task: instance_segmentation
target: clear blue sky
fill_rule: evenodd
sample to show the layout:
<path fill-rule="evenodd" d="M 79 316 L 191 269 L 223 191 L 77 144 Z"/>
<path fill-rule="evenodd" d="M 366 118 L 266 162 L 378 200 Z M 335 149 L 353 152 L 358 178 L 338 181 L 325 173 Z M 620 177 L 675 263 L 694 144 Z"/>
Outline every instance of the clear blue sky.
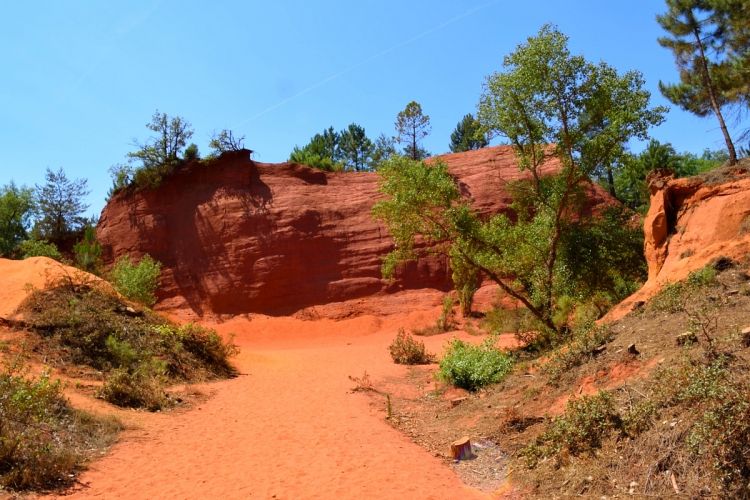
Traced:
<path fill-rule="evenodd" d="M 643 73 L 655 104 L 667 104 L 657 90 L 658 80 L 673 81 L 678 77 L 671 54 L 655 42 L 661 31 L 654 16 L 665 8 L 660 0 L 496 1 L 283 1 L 175 1 L 30 1 L 5 3 L 0 38 L 3 72 L 0 84 L 2 123 L 0 145 L 0 185 L 12 180 L 29 186 L 42 181 L 46 167 L 63 167 L 70 177 L 89 178 L 91 212 L 99 214 L 110 182 L 108 166 L 123 161 L 134 139 L 145 141 L 149 132 L 144 126 L 156 109 L 186 118 L 195 128 L 194 140 L 205 153 L 212 132 L 227 127 L 244 136 L 258 161 L 283 162 L 295 144 L 304 145 L 313 134 L 331 125 L 339 129 L 352 122 L 360 123 L 373 138 L 382 132 L 392 135 L 395 115 L 411 100 L 418 100 L 432 121 L 432 133 L 424 143 L 431 153 L 446 152 L 451 131 L 466 112 L 474 112 L 485 76 L 501 68 L 502 57 L 549 21 L 570 36 L 570 49 L 594 61 L 603 60 L 622 70 L 637 69 Z M 651 132 L 658 140 L 672 142 L 678 151 L 696 152 L 724 145 L 714 119 L 699 119 L 672 107 L 665 124 Z"/>

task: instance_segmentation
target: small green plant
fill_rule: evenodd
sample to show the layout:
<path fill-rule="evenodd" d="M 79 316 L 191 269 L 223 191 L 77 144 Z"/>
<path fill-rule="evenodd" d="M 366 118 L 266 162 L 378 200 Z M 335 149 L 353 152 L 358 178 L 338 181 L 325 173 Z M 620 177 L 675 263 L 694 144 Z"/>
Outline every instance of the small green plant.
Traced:
<path fill-rule="evenodd" d="M 30 329 L 38 333 L 61 361 L 87 365 L 104 373 L 105 383 L 100 396 L 114 404 L 153 409 L 163 408 L 168 402 L 164 389 L 168 383 L 230 377 L 237 374 L 229 359 L 238 352 L 231 340 L 225 341 L 213 330 L 193 324 L 175 326 L 149 311 L 137 311 L 126 305 L 117 297 L 92 287 L 69 283 L 33 293 L 21 307 Z"/>
<path fill-rule="evenodd" d="M 407 333 L 401 328 L 393 342 L 389 347 L 389 351 L 393 361 L 397 364 L 405 364 L 409 365 L 426 364 L 433 362 L 434 356 L 426 351 L 424 342 L 416 340 L 413 336 Z"/>
<path fill-rule="evenodd" d="M 19 244 L 19 248 L 22 258 L 41 257 L 46 257 L 60 261 L 62 260 L 62 256 L 55 244 L 40 240 L 31 239 L 23 241 Z"/>
<path fill-rule="evenodd" d="M 156 301 L 155 293 L 161 271 L 161 264 L 146 254 L 138 264 L 134 264 L 131 260 L 129 256 L 121 256 L 115 263 L 111 271 L 111 280 L 116 289 L 126 297 L 133 300 L 149 306 L 153 305 Z"/>
<path fill-rule="evenodd" d="M 473 391 L 490 384 L 500 382 L 511 370 L 513 366 L 513 357 L 509 354 L 498 349 L 494 345 L 496 338 L 490 335 L 482 344 L 477 346 L 465 342 L 459 339 L 454 339 L 449 343 L 445 354 L 439 364 L 439 376 L 444 380 L 458 387 Z"/>
<path fill-rule="evenodd" d="M 65 400 L 60 382 L 51 380 L 46 372 L 37 377 L 30 376 L 22 363 L 16 361 L 6 364 L 0 371 L 0 490 L 4 488 L 16 490 L 50 488 L 70 483 L 76 472 L 92 450 L 99 450 L 111 444 L 120 427 L 116 421 L 99 420 L 71 408 Z"/>
<path fill-rule="evenodd" d="M 526 459 L 528 467 L 534 467 L 540 459 L 559 456 L 564 451 L 572 455 L 590 451 L 600 447 L 604 437 L 613 429 L 622 429 L 622 420 L 614 405 L 614 399 L 608 391 L 601 391 L 594 395 L 569 400 L 564 414 L 553 421 L 542 435 L 532 444 L 528 446 L 522 451 L 522 456 Z"/>
<path fill-rule="evenodd" d="M 167 381 L 165 364 L 159 360 L 151 358 L 141 363 L 112 370 L 107 376 L 99 394 L 102 399 L 122 407 L 145 408 L 151 411 L 157 411 L 167 406 L 169 402 L 165 389 Z"/>
<path fill-rule="evenodd" d="M 453 307 L 454 304 L 453 299 L 450 295 L 446 295 L 443 299 L 442 308 L 441 313 L 437 321 L 436 326 L 439 331 L 444 332 L 449 331 L 454 328 Z"/>
<path fill-rule="evenodd" d="M 686 280 L 668 284 L 655 296 L 650 301 L 649 306 L 653 311 L 672 313 L 684 312 L 685 308 L 685 304 L 690 295 L 701 289 L 713 284 L 716 280 L 717 272 L 713 265 L 710 264 L 689 274 Z"/>
<path fill-rule="evenodd" d="M 101 257 L 102 249 L 96 238 L 95 230 L 93 226 L 86 226 L 82 240 L 75 244 L 73 250 L 75 257 L 76 266 L 83 270 L 91 273 L 98 274 L 101 266 Z"/>

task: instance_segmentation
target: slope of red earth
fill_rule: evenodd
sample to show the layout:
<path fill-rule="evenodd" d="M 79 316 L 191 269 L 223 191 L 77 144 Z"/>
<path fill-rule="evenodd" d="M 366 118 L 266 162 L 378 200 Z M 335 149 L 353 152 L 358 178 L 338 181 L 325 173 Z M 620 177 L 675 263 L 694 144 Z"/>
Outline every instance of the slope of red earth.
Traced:
<path fill-rule="evenodd" d="M 433 290 L 395 293 L 370 306 L 389 311 L 404 310 L 404 301 L 416 304 L 409 312 L 387 315 L 368 315 L 361 301 L 352 305 L 363 313 L 354 318 L 306 320 L 290 317 L 244 316 L 214 325 L 222 335 L 233 335 L 241 351 L 235 362 L 242 375 L 232 380 L 197 385 L 186 391 L 198 394 L 196 406 L 160 413 L 118 409 L 100 401 L 68 379 L 66 392 L 75 406 L 95 413 L 116 415 L 127 427 L 119 442 L 103 457 L 91 463 L 72 489 L 56 496 L 67 498 L 409 498 L 483 498 L 487 495 L 464 485 L 444 461 L 415 444 L 387 423 L 384 405 L 373 406 L 367 394 L 352 391 L 364 374 L 377 385 L 384 378 L 403 377 L 407 368 L 392 364 L 387 348 L 399 327 L 418 327 L 435 321 L 443 294 Z M 20 261 L 0 260 L 0 318 L 16 318 L 14 310 L 33 289 L 48 286 L 53 277 L 76 275 L 76 280 L 96 281 L 92 277 L 45 258 Z M 0 327 L 3 341 L 11 343 L 27 334 Z M 438 352 L 446 337 L 431 339 L 430 348 Z M 345 310 L 345 304 L 337 304 L 338 310 Z"/>
<path fill-rule="evenodd" d="M 745 160 L 745 165 L 734 168 L 724 167 L 703 176 L 676 179 L 669 173 L 657 172 L 649 178 L 650 207 L 644 221 L 645 255 L 648 265 L 648 280 L 641 289 L 611 310 L 604 320 L 611 321 L 624 316 L 637 304 L 643 303 L 656 294 L 665 284 L 679 281 L 686 278 L 690 272 L 700 269 L 714 259 L 722 256 L 740 260 L 750 253 L 750 177 L 748 173 L 749 161 Z"/>
<path fill-rule="evenodd" d="M 226 318 L 245 313 L 288 315 L 308 307 L 426 287 L 444 290 L 450 289 L 450 274 L 445 259 L 436 256 L 406 265 L 392 283 L 380 277 L 381 258 L 392 249 L 392 241 L 385 228 L 371 217 L 371 208 L 379 197 L 377 173 L 329 173 L 292 163 L 272 164 L 250 161 L 249 150 L 227 153 L 209 163 L 191 163 L 161 183 L 155 190 L 123 191 L 112 198 L 102 212 L 96 235 L 103 246 L 107 263 L 126 253 L 136 258 L 147 253 L 164 264 L 157 309 L 194 316 Z M 511 200 L 505 187 L 509 181 L 522 178 L 512 148 L 500 146 L 435 157 L 447 163 L 464 193 L 480 213 L 488 215 L 506 211 Z M 589 210 L 610 200 L 600 188 L 591 187 Z M 554 171 L 559 166 L 552 158 L 544 170 Z"/>

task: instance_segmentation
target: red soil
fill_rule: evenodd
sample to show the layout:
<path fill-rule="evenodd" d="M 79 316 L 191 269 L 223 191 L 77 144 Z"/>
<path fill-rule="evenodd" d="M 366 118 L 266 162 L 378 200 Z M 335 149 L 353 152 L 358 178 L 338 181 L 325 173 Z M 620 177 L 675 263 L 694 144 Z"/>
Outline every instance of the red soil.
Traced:
<path fill-rule="evenodd" d="M 350 391 L 355 385 L 347 376 L 361 377 L 366 370 L 375 383 L 383 377 L 404 376 L 407 368 L 392 364 L 386 349 L 398 328 L 424 325 L 429 317 L 435 318 L 438 308 L 431 311 L 386 317 L 362 316 L 341 321 L 328 320 L 304 321 L 299 319 L 256 316 L 249 320 L 238 318 L 216 326 L 222 334 L 235 333 L 241 353 L 235 362 L 243 374 L 235 379 L 203 386 L 214 394 L 206 401 L 189 411 L 160 414 L 121 412 L 128 429 L 120 442 L 103 459 L 94 462 L 79 480 L 87 486 L 77 486 L 68 498 L 445 498 L 449 497 L 484 498 L 482 494 L 465 486 L 448 466 L 387 424 L 382 411 L 372 408 L 368 396 Z"/>

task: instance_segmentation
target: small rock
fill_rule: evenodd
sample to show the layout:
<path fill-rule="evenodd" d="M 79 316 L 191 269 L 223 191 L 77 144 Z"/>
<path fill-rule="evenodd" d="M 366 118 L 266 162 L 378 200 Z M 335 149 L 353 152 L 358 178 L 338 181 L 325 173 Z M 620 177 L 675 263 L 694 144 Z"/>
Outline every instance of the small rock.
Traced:
<path fill-rule="evenodd" d="M 635 481 L 633 481 L 629 483 L 628 494 L 632 495 L 635 493 L 635 489 L 638 487 L 638 483 Z"/>
<path fill-rule="evenodd" d="M 640 353 L 636 347 L 635 343 L 631 343 L 628 347 L 627 350 L 629 354 L 636 356 L 640 354 Z"/>
<path fill-rule="evenodd" d="M 676 344 L 679 346 L 689 345 L 698 341 L 697 337 L 694 333 L 690 331 L 686 331 L 676 337 Z"/>
<path fill-rule="evenodd" d="M 460 397 L 454 398 L 450 400 L 452 408 L 457 406 L 469 398 L 465 397 L 467 396 L 464 396 Z"/>
<path fill-rule="evenodd" d="M 602 345 L 598 347 L 597 347 L 592 350 L 592 354 L 594 355 L 598 355 L 604 352 L 607 348 L 607 346 L 606 345 Z"/>
<path fill-rule="evenodd" d="M 748 347 L 750 347 L 750 326 L 742 329 L 741 332 L 742 338 L 742 342 L 743 346 Z"/>
<path fill-rule="evenodd" d="M 641 309 L 645 306 L 645 301 L 638 301 L 634 302 L 631 310 L 633 311 L 637 311 Z"/>

